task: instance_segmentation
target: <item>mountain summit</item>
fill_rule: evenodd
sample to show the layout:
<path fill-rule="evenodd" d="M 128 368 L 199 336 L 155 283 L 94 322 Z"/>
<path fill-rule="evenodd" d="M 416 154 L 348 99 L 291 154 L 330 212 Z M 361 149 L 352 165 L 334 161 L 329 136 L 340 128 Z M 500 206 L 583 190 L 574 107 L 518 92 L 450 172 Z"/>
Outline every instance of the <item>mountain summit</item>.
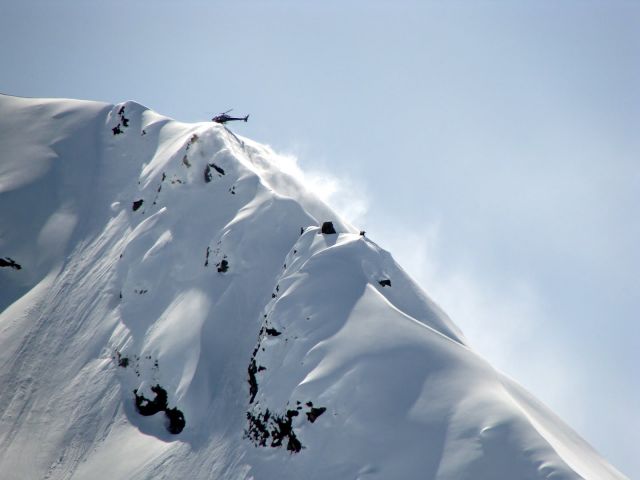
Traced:
<path fill-rule="evenodd" d="M 180 124 L 131 101 L 116 105 L 74 100 L 28 99 L 0 96 L 0 419 L 0 470 L 3 479 L 477 479 L 619 479 L 623 477 L 549 410 L 469 348 L 461 332 L 383 248 L 346 223 L 282 168 L 280 158 L 267 147 L 237 136 L 217 123 Z"/>

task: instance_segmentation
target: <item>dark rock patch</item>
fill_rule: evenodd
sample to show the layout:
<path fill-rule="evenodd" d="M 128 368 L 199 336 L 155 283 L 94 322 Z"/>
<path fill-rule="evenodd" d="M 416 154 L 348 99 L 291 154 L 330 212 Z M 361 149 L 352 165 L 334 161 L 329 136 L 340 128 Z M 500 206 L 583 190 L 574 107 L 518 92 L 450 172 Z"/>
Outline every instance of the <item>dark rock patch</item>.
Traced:
<path fill-rule="evenodd" d="M 197 134 L 193 134 L 188 141 L 186 146 L 185 151 L 188 152 L 193 144 L 199 139 L 198 135 Z"/>
<path fill-rule="evenodd" d="M 207 267 L 209 263 L 210 247 L 208 246 L 206 250 L 206 253 L 204 266 Z"/>
<path fill-rule="evenodd" d="M 216 265 L 217 267 L 217 271 L 221 273 L 227 272 L 229 267 L 229 264 L 227 260 L 225 259 L 224 258 L 221 262 Z"/>
<path fill-rule="evenodd" d="M 363 230 L 359 232 L 360 237 L 361 236 L 365 236 L 366 235 L 366 231 Z"/>
<path fill-rule="evenodd" d="M 326 407 L 321 407 L 317 408 L 315 407 L 311 407 L 310 411 L 306 413 L 308 421 L 312 423 L 314 423 L 316 419 L 326 411 Z"/>
<path fill-rule="evenodd" d="M 267 447 L 266 443 L 270 437 L 268 426 L 270 417 L 270 413 L 268 409 L 263 413 L 259 413 L 255 415 L 251 412 L 247 412 L 247 419 L 249 423 L 249 427 L 245 432 L 245 437 L 251 439 L 255 446 Z"/>
<path fill-rule="evenodd" d="M 160 385 L 156 385 L 150 388 L 155 395 L 153 400 L 148 399 L 142 394 L 138 395 L 137 390 L 134 390 L 136 408 L 139 413 L 144 416 L 150 416 L 167 409 L 167 392 Z"/>
<path fill-rule="evenodd" d="M 168 420 L 167 430 L 173 434 L 179 434 L 184 428 L 186 423 L 184 417 L 183 413 L 175 407 L 173 408 L 165 410 L 165 414 Z"/>
<path fill-rule="evenodd" d="M 190 163 L 186 154 L 185 154 L 182 160 L 182 162 L 187 168 L 191 167 L 191 163 Z"/>
<path fill-rule="evenodd" d="M 321 233 L 324 234 L 335 234 L 337 233 L 334 227 L 332 222 L 324 222 L 322 225 L 321 229 Z"/>
<path fill-rule="evenodd" d="M 272 416 L 276 426 L 271 431 L 272 440 L 271 447 L 277 447 L 282 446 L 284 438 L 287 438 L 287 450 L 297 453 L 303 448 L 296 436 L 292 426 L 293 417 L 298 416 L 299 412 L 296 410 L 288 410 L 284 416 Z"/>
<path fill-rule="evenodd" d="M 143 205 L 144 201 L 143 199 L 139 199 L 139 200 L 133 202 L 132 209 L 134 211 L 136 211 Z"/>
<path fill-rule="evenodd" d="M 127 128 L 129 125 L 129 119 L 125 117 L 125 106 L 120 106 L 122 107 L 118 110 L 118 114 L 120 118 L 123 127 Z"/>
<path fill-rule="evenodd" d="M 245 432 L 245 437 L 249 438 L 256 446 L 266 447 L 269 440 L 271 438 L 270 446 L 274 448 L 283 446 L 285 441 L 287 450 L 296 453 L 300 452 L 303 447 L 301 443 L 298 439 L 293 429 L 292 423 L 295 416 L 299 415 L 299 412 L 295 410 L 287 410 L 286 414 L 281 416 L 272 414 L 267 408 L 264 413 L 260 412 L 256 414 L 247 411 L 247 419 L 249 423 L 249 427 Z"/>
<path fill-rule="evenodd" d="M 220 167 L 216 165 L 216 164 L 212 162 L 207 165 L 214 169 L 221 175 L 225 175 L 225 171 Z"/>
<path fill-rule="evenodd" d="M 212 168 L 217 172 L 220 177 L 224 175 L 226 175 L 225 174 L 224 170 L 220 167 L 213 163 L 208 163 L 205 168 L 204 174 L 205 182 L 208 183 L 212 181 L 213 175 L 211 170 Z M 235 191 L 230 190 L 232 194 L 235 194 Z"/>
<path fill-rule="evenodd" d="M 289 407 L 289 401 L 283 410 L 285 414 L 279 414 L 261 407 L 260 401 L 255 401 L 259 389 L 257 377 L 258 372 L 267 370 L 264 366 L 258 365 L 256 358 L 257 352 L 266 350 L 262 344 L 264 336 L 278 336 L 282 333 L 270 325 L 267 314 L 263 314 L 263 324 L 258 335 L 259 339 L 253 351 L 248 368 L 249 398 L 249 404 L 252 406 L 246 414 L 248 425 L 243 435 L 257 447 L 284 447 L 292 453 L 298 453 L 304 448 L 297 436 L 293 426 L 293 417 L 300 417 L 300 413 L 305 413 L 307 422 L 313 423 L 326 411 L 325 407 L 316 408 L 310 400 L 305 403 L 299 400 L 295 401 L 295 409 Z"/>
<path fill-rule="evenodd" d="M 278 331 L 274 328 L 270 327 L 265 329 L 265 333 L 270 336 L 277 336 L 281 335 L 281 332 Z"/>
<path fill-rule="evenodd" d="M 117 365 L 122 368 L 127 368 L 130 364 L 130 360 L 128 357 L 124 356 L 117 350 L 115 350 L 115 355 L 111 357 L 116 361 Z"/>
<path fill-rule="evenodd" d="M 166 174 L 164 171 L 162 174 L 161 180 L 156 190 L 156 194 L 155 196 L 152 204 L 155 205 L 157 204 L 157 201 L 159 197 L 159 195 L 162 189 L 162 185 L 166 178 Z"/>
<path fill-rule="evenodd" d="M 249 380 L 248 378 L 249 385 L 250 403 L 254 403 L 253 402 L 258 391 L 258 385 L 257 380 L 255 375 L 258 371 L 258 368 L 256 364 L 255 358 L 252 358 L 248 370 Z"/>
<path fill-rule="evenodd" d="M 0 267 L 5 267 L 14 268 L 12 269 L 18 270 L 22 269 L 22 266 L 9 257 L 4 257 L 4 259 L 0 257 Z"/>
<path fill-rule="evenodd" d="M 120 121 L 116 126 L 111 129 L 114 135 L 124 134 L 123 128 L 127 128 L 129 125 L 129 119 L 125 117 L 125 106 L 122 106 L 118 109 L 117 114 Z"/>
<path fill-rule="evenodd" d="M 168 420 L 167 430 L 173 434 L 179 434 L 184 428 L 186 424 L 183 413 L 176 407 L 172 408 L 168 408 L 167 399 L 167 391 L 158 384 L 150 388 L 155 395 L 153 400 L 148 399 L 142 394 L 138 395 L 137 389 L 133 391 L 135 398 L 135 403 L 138 413 L 144 416 L 150 416 L 163 411 Z"/>
<path fill-rule="evenodd" d="M 378 282 L 382 287 L 387 287 L 385 286 L 391 287 L 391 283 L 390 279 L 383 279 Z"/>

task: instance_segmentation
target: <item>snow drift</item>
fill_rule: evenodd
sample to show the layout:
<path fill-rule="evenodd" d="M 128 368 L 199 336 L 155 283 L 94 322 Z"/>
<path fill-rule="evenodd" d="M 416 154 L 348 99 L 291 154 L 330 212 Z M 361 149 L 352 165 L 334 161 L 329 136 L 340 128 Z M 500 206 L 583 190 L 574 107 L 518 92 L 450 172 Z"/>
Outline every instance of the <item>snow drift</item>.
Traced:
<path fill-rule="evenodd" d="M 460 331 L 396 263 L 391 255 L 345 222 L 279 166 L 279 157 L 268 148 L 237 136 L 217 123 L 179 124 L 131 101 L 116 105 L 85 101 L 28 99 L 0 96 L 0 431 L 0 470 L 2 478 L 86 479 L 226 478 L 233 479 L 603 479 L 624 478 L 549 410 L 471 350 Z"/>

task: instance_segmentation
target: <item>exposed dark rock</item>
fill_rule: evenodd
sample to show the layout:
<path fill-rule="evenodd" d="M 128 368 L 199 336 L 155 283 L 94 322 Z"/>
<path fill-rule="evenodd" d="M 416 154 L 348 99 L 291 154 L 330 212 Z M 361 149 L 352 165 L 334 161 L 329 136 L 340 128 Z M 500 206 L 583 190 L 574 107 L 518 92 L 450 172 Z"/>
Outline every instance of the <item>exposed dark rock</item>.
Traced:
<path fill-rule="evenodd" d="M 187 168 L 191 167 L 191 163 L 190 163 L 186 154 L 185 154 L 182 160 L 182 162 Z"/>
<path fill-rule="evenodd" d="M 183 413 L 175 407 L 173 408 L 165 410 L 165 414 L 169 422 L 167 429 L 170 433 L 175 434 L 179 434 L 184 428 L 186 423 L 184 417 Z"/>
<path fill-rule="evenodd" d="M 160 385 L 156 385 L 150 388 L 156 397 L 152 400 L 147 399 L 143 394 L 138 395 L 137 390 L 134 390 L 135 400 L 137 411 L 144 416 L 150 416 L 167 409 L 167 392 Z"/>
<path fill-rule="evenodd" d="M 390 279 L 384 279 L 377 282 L 383 287 L 387 286 L 391 287 L 391 283 Z"/>
<path fill-rule="evenodd" d="M 139 200 L 133 202 L 132 209 L 134 211 L 136 211 L 143 205 L 144 201 L 143 199 L 139 199 Z"/>
<path fill-rule="evenodd" d="M 299 415 L 299 412 L 295 410 L 287 410 L 286 414 L 282 416 L 274 415 L 267 409 L 264 413 L 259 412 L 255 414 L 251 412 L 247 412 L 247 418 L 249 423 L 249 427 L 245 432 L 245 436 L 252 440 L 255 446 L 267 447 L 268 438 L 272 438 L 270 446 L 274 448 L 282 446 L 285 439 L 287 440 L 286 446 L 287 450 L 295 453 L 299 452 L 303 448 L 294 431 L 292 425 L 293 417 Z"/>
<path fill-rule="evenodd" d="M 366 235 L 366 231 L 363 230 L 359 232 L 360 237 L 361 236 L 365 236 Z"/>
<path fill-rule="evenodd" d="M 112 358 L 117 361 L 118 366 L 123 368 L 127 368 L 129 366 L 130 362 L 129 358 L 121 354 L 119 350 L 115 350 L 115 354 Z"/>
<path fill-rule="evenodd" d="M 115 135 L 122 134 L 123 132 L 120 127 L 121 124 L 119 123 L 113 128 L 112 129 L 113 135 Z"/>
<path fill-rule="evenodd" d="M 245 432 L 245 436 L 251 439 L 254 445 L 266 447 L 266 443 L 270 436 L 268 425 L 270 417 L 270 413 L 267 408 L 263 414 L 254 415 L 252 412 L 247 412 L 247 419 L 249 423 L 249 428 Z"/>
<path fill-rule="evenodd" d="M 286 415 L 284 416 L 274 416 L 273 419 L 275 421 L 276 427 L 272 429 L 271 434 L 273 439 L 271 445 L 273 447 L 277 447 L 282 445 L 284 439 L 287 438 L 287 450 L 297 453 L 303 448 L 296 436 L 292 426 L 293 417 L 299 415 L 299 412 L 295 410 L 287 410 Z"/>
<path fill-rule="evenodd" d="M 250 399 L 250 403 L 254 403 L 253 402 L 258 391 L 258 384 L 255 375 L 258 371 L 257 365 L 253 357 L 248 368 L 248 372 L 249 378 L 248 380 L 250 388 L 249 387 Z"/>
<path fill-rule="evenodd" d="M 221 262 L 216 265 L 217 267 L 218 272 L 223 273 L 228 271 L 229 264 L 227 260 L 223 259 Z"/>
<path fill-rule="evenodd" d="M 118 110 L 118 114 L 120 117 L 121 123 L 124 128 L 127 128 L 129 125 L 129 119 L 125 117 L 125 106 L 120 106 L 122 107 Z M 123 133 L 123 131 L 119 129 L 120 124 L 119 123 L 117 127 L 120 131 L 117 133 Z M 116 134 L 115 130 L 114 132 L 114 136 Z"/>
<path fill-rule="evenodd" d="M 314 423 L 316 419 L 326 411 L 326 407 L 320 407 L 318 408 L 312 407 L 306 414 L 309 422 Z"/>
<path fill-rule="evenodd" d="M 204 179 L 205 183 L 208 183 L 212 181 L 211 167 L 207 164 L 204 171 Z"/>
<path fill-rule="evenodd" d="M 225 171 L 223 169 L 212 162 L 207 165 L 213 168 L 221 175 L 225 175 Z"/>
<path fill-rule="evenodd" d="M 22 266 L 14 261 L 13 259 L 9 257 L 5 257 L 4 259 L 0 257 L 0 267 L 9 267 L 18 270 L 22 269 Z"/>
<path fill-rule="evenodd" d="M 143 129 L 141 133 L 141 136 L 143 136 L 147 134 L 146 130 Z"/>
<path fill-rule="evenodd" d="M 206 250 L 206 254 L 204 266 L 207 267 L 209 263 L 210 247 L 208 246 Z"/>
<path fill-rule="evenodd" d="M 136 408 L 139 413 L 144 416 L 150 416 L 162 411 L 164 411 L 168 421 L 167 430 L 173 434 L 179 434 L 184 428 L 186 423 L 182 412 L 176 407 L 172 408 L 168 408 L 167 399 L 167 392 L 160 385 L 156 385 L 150 388 L 156 397 L 152 400 L 147 399 L 144 395 L 138 395 L 137 390 L 134 390 Z"/>
<path fill-rule="evenodd" d="M 266 328 L 265 331 L 267 335 L 273 336 L 277 336 L 281 335 L 281 332 L 278 331 L 274 328 Z"/>
<path fill-rule="evenodd" d="M 332 222 L 324 222 L 322 225 L 321 229 L 321 233 L 324 234 L 335 234 L 337 233 L 334 227 Z"/>

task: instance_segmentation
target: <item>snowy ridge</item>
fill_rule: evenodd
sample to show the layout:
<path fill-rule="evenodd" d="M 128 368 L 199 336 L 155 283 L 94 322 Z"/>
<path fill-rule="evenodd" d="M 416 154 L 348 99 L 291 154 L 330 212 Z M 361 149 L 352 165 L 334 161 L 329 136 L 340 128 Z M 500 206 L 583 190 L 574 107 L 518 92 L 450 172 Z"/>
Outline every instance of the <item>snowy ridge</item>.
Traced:
<path fill-rule="evenodd" d="M 460 331 L 382 248 L 347 224 L 279 166 L 278 155 L 213 123 L 181 124 L 131 101 L 116 105 L 68 100 L 19 99 L 0 95 L 0 319 L 0 470 L 5 478 L 84 479 L 220 478 L 495 479 L 600 479 L 625 478 L 556 417 L 513 382 L 498 373 L 468 347 Z"/>

